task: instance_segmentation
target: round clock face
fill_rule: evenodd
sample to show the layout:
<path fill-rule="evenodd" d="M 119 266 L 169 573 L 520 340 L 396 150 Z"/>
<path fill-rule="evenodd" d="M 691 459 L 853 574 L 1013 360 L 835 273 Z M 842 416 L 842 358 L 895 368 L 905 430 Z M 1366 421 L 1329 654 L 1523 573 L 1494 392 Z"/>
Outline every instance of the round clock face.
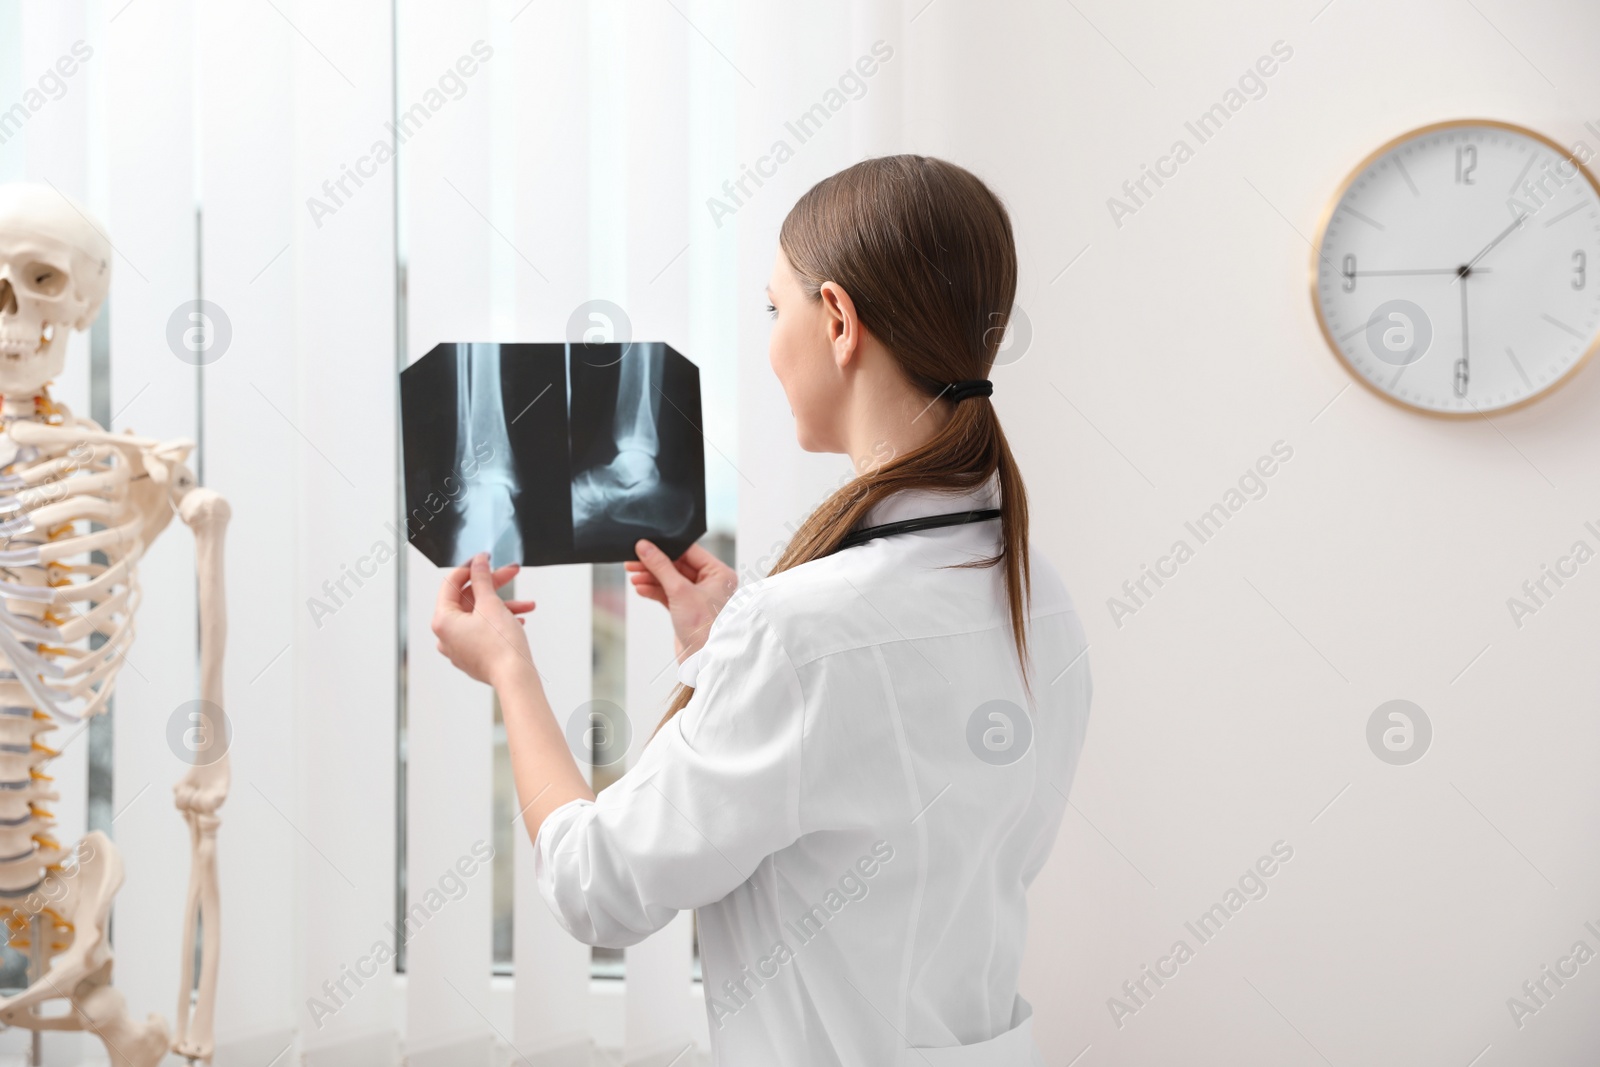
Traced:
<path fill-rule="evenodd" d="M 1361 382 L 1387 398 L 1420 411 L 1447 416 L 1475 416 L 1526 404 L 1565 380 L 1591 352 L 1600 330 L 1600 190 L 1580 159 L 1533 131 L 1481 119 L 1418 129 L 1381 147 L 1348 177 L 1313 246 L 1313 301 L 1327 342 Z"/>

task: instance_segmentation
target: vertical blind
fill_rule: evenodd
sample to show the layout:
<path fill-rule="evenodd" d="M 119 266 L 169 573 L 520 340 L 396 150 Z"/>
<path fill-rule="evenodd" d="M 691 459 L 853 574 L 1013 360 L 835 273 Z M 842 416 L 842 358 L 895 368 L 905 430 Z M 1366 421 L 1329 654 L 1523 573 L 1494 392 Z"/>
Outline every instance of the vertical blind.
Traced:
<path fill-rule="evenodd" d="M 407 546 L 398 482 L 397 371 L 442 341 L 562 340 L 597 299 L 622 308 L 619 339 L 664 339 L 701 366 L 710 529 L 729 544 L 751 499 L 769 498 L 761 545 L 785 535 L 837 472 L 749 451 L 748 420 L 785 410 L 764 370 L 760 291 L 782 207 L 898 115 L 892 92 L 816 140 L 807 166 L 774 175 L 756 156 L 828 87 L 801 83 L 791 46 L 727 0 L 581 4 L 116 0 L 68 5 L 29 0 L 0 8 L 0 101 L 26 101 L 40 74 L 81 40 L 91 56 L 0 136 L 0 181 L 48 181 L 90 206 L 115 245 L 111 294 L 100 325 L 110 358 L 94 377 L 88 335 L 76 336 L 55 396 L 86 415 L 96 400 L 114 430 L 197 439 L 204 481 L 229 498 L 227 704 L 234 780 L 220 831 L 223 955 L 217 1016 L 219 1062 L 474 1064 L 509 1054 L 540 1064 L 587 1063 L 592 1043 L 615 1044 L 628 1063 L 669 1062 L 707 1030 L 693 981 L 690 915 L 624 954 L 624 982 L 607 987 L 591 978 L 591 951 L 561 932 L 534 891 L 527 834 L 495 798 L 493 697 L 436 655 L 428 625 L 439 572 Z M 109 827 L 128 871 L 115 908 L 116 981 L 134 1014 L 174 1012 L 188 843 L 169 790 L 184 768 L 164 742 L 168 714 L 196 694 L 193 537 L 174 523 L 142 560 L 138 639 L 119 678 L 110 729 Z M 563 719 L 594 697 L 594 580 L 586 565 L 537 569 L 518 578 L 518 595 L 539 601 L 528 634 L 553 707 Z M 667 615 L 628 592 L 620 679 L 637 757 L 676 679 Z M 175 357 L 165 339 L 170 314 L 201 296 L 231 328 L 228 348 L 202 369 Z M 89 826 L 89 744 L 78 739 L 56 760 L 61 834 L 73 841 Z M 509 879 L 510 970 L 494 976 L 495 864 Z M 883 8 L 837 43 L 810 29 L 806 47 L 850 64 Z M 100 1051 L 80 1035 L 48 1035 L 47 1062 L 75 1063 Z M 738 559 L 744 578 L 771 566 L 766 547 Z M 21 1051 L 25 1034 L 0 1034 L 0 1051 Z"/>
<path fill-rule="evenodd" d="M 1593 1015 L 1560 1006 L 1513 1030 L 1503 998 L 1577 935 L 1596 869 L 1582 762 L 1595 748 L 1582 581 L 1524 632 L 1498 613 L 1533 564 L 1578 535 L 1592 371 L 1524 414 L 1440 430 L 1371 406 L 1322 348 L 1306 296 L 1306 238 L 1340 177 L 1372 147 L 1405 128 L 1473 112 L 1530 122 L 1565 143 L 1592 142 L 1593 12 L 1554 0 L 1452 4 L 981 4 L 926 0 L 737 5 L 731 0 L 328 0 L 20 0 L 0 5 L 0 180 L 48 180 L 93 208 L 115 243 L 111 296 L 94 340 L 75 336 L 58 397 L 144 435 L 197 437 L 205 480 L 231 500 L 227 693 L 235 775 L 220 834 L 223 954 L 218 1064 L 583 1063 L 595 1041 L 632 1063 L 667 1063 L 706 1027 L 694 990 L 688 917 L 626 954 L 622 983 L 592 981 L 590 952 L 561 933 L 533 892 L 526 837 L 494 808 L 492 703 L 434 655 L 425 617 L 438 575 L 402 544 L 395 374 L 441 340 L 559 340 L 591 299 L 624 308 L 632 337 L 668 341 L 701 366 L 711 521 L 738 540 L 741 578 L 759 576 L 845 464 L 798 452 L 786 400 L 766 367 L 762 294 L 783 213 L 810 184 L 863 156 L 908 149 L 952 158 L 991 182 L 1012 209 L 1031 344 L 996 370 L 996 402 L 1030 486 L 1037 537 L 1080 601 L 1102 685 L 1067 824 L 1034 893 L 1022 985 L 1052 1063 L 1184 1062 L 1198 1025 L 1219 1044 L 1355 1062 L 1374 1047 L 1415 1062 L 1450 1034 L 1457 1062 L 1590 1047 Z M 196 695 L 193 538 L 174 524 L 141 563 L 144 602 L 111 717 L 109 786 L 79 737 L 55 764 L 63 839 L 108 824 L 128 867 L 115 914 L 116 980 L 136 1014 L 174 1012 L 188 843 L 169 791 L 183 766 L 163 741 L 169 715 Z M 1306 458 L 1264 511 L 1230 531 L 1136 626 L 1108 626 L 1099 605 L 1241 461 L 1281 434 Z M 1264 844 L 1283 836 L 1298 848 L 1294 878 L 1122 1029 L 1105 1005 Z M 525 574 L 533 649 L 558 716 L 594 697 L 595 577 L 587 566 Z M 1130 220 L 1107 215 L 1107 200 L 1276 38 L 1294 44 L 1295 63 Z M 641 745 L 673 681 L 665 614 L 628 605 L 621 698 Z M 1439 751 L 1405 774 L 1369 758 L 1358 725 L 1394 689 L 1441 710 Z M 170 314 L 199 294 L 228 316 L 231 347 L 202 371 L 174 357 L 165 340 Z M 511 976 L 494 975 L 492 878 L 475 847 L 511 842 Z M 95 1056 L 94 1043 L 51 1034 L 49 1063 Z M 391 958 L 403 900 L 411 927 L 403 974 Z M 79 40 L 93 51 L 70 77 L 48 75 Z M 1307 641 L 1347 669 L 1349 686 L 1329 678 Z M 1451 974 L 1449 996 L 1414 993 Z"/>

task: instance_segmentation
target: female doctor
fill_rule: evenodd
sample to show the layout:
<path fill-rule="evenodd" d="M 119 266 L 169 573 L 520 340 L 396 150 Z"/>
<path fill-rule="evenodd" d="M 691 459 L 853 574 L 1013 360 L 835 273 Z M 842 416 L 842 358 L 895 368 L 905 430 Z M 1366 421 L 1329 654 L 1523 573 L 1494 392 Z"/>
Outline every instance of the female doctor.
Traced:
<path fill-rule="evenodd" d="M 538 889 L 563 926 L 583 943 L 617 948 L 640 942 L 683 909 L 696 909 L 713 1062 L 720 1065 L 1015 1067 L 1039 1063 L 1028 1003 L 1016 991 L 1027 920 L 1025 891 L 1051 852 L 1083 740 L 1092 690 L 1083 627 L 1055 570 L 1028 541 L 1026 489 L 990 400 L 989 374 L 1014 300 L 1017 266 L 1009 215 L 990 189 L 965 169 L 934 158 L 904 155 L 866 160 L 815 185 L 786 216 L 768 288 L 771 364 L 793 411 L 801 449 L 848 454 L 858 475 L 808 517 L 768 576 L 734 591 L 734 574 L 697 544 L 674 562 L 645 540 L 627 565 L 637 591 L 669 608 L 678 646 L 680 687 L 635 766 L 597 798 L 586 783 L 547 701 L 518 617 L 534 605 L 496 595 L 517 566 L 491 571 L 482 555 L 444 580 L 433 623 L 441 652 L 499 693 L 519 798 L 534 845 Z"/>

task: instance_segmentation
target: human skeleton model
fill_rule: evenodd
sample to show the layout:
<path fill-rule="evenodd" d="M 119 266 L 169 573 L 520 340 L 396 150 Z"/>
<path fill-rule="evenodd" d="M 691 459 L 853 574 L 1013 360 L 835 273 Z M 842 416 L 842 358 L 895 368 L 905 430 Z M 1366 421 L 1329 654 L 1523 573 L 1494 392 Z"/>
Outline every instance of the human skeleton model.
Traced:
<path fill-rule="evenodd" d="M 112 434 L 50 400 L 46 387 L 65 362 L 68 333 L 89 327 L 104 300 L 109 282 L 109 243 L 82 208 L 48 185 L 0 184 L 0 648 L 0 913 L 17 947 L 30 949 L 35 963 L 27 990 L 0 1000 L 0 1023 L 35 1030 L 89 1030 L 103 1042 L 112 1067 L 153 1067 L 171 1050 L 192 1060 L 210 1062 L 220 926 L 215 838 L 230 779 L 220 710 L 224 629 L 222 540 L 230 509 L 219 495 L 198 486 L 185 462 L 193 443 Z M 131 641 L 140 594 L 136 565 L 176 512 L 193 530 L 197 544 L 201 653 L 201 710 L 194 725 L 202 742 L 194 764 L 175 788 L 176 804 L 188 824 L 193 855 L 184 918 L 176 1033 L 170 1040 L 162 1018 L 130 1019 L 122 995 L 114 987 L 107 921 L 124 873 L 118 851 L 101 831 L 91 832 L 69 850 L 54 840 L 50 802 L 59 799 L 43 766 L 56 754 L 40 736 L 104 712 Z M 196 919 L 203 930 L 198 993 L 190 1013 Z"/>

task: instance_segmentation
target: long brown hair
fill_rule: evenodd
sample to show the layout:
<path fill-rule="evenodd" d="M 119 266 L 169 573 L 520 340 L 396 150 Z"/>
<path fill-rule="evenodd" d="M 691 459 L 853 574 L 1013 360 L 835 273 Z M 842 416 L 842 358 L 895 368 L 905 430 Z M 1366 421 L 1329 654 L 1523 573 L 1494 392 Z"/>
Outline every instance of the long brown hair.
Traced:
<path fill-rule="evenodd" d="M 956 403 L 942 397 L 950 382 L 989 377 L 1016 296 L 1017 264 L 1011 223 L 1005 207 L 980 179 L 956 164 L 915 154 L 867 159 L 816 184 L 795 204 L 782 225 L 778 241 L 808 298 L 818 301 L 821 284 L 831 280 L 850 295 L 863 325 L 888 349 L 907 377 L 934 402 L 954 405 L 944 426 L 926 445 L 857 476 L 828 497 L 798 529 L 769 575 L 829 555 L 875 504 L 905 489 L 961 490 L 979 487 L 998 471 L 1003 548 L 997 555 L 957 566 L 1004 566 L 1012 629 L 1024 687 L 1031 698 L 1027 627 L 1029 590 L 1028 513 L 1025 487 L 991 402 L 978 396 Z M 689 703 L 694 689 L 678 685 L 658 729 Z"/>

